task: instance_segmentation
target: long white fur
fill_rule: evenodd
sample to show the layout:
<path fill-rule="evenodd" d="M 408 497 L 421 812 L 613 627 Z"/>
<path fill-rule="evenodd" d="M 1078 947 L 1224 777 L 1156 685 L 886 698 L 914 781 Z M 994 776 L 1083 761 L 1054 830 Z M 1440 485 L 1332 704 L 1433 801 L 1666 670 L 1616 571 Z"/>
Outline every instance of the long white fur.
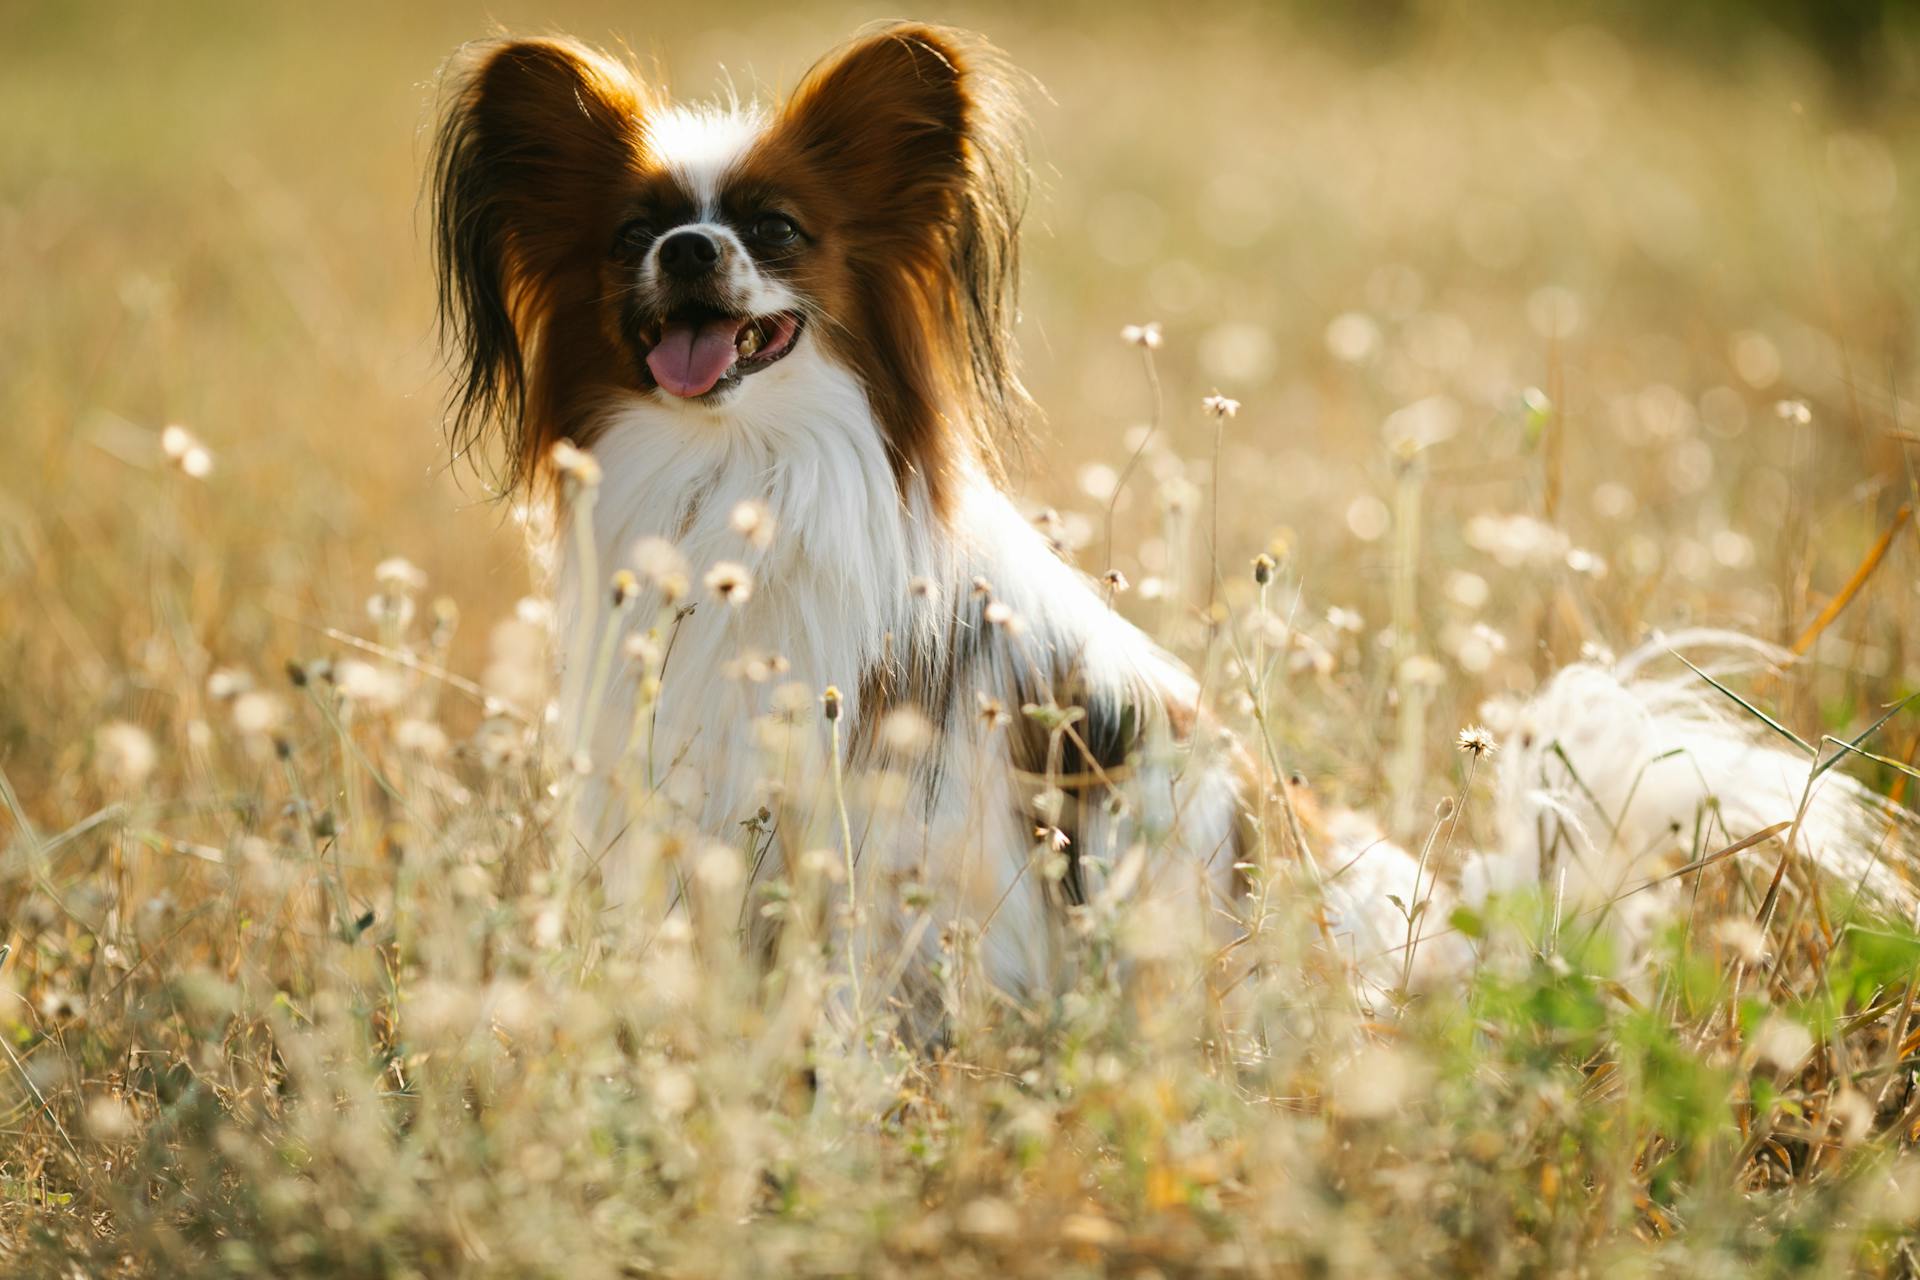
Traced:
<path fill-rule="evenodd" d="M 1785 821 L 1796 825 L 1744 857 L 1764 859 L 1765 880 L 1790 836 L 1797 856 L 1879 909 L 1910 916 L 1918 899 L 1913 874 L 1920 851 L 1920 820 L 1849 778 L 1843 762 L 1813 778 L 1814 760 L 1762 725 L 1692 671 L 1657 677 L 1644 672 L 1678 643 L 1699 659 L 1709 650 L 1786 660 L 1750 639 L 1722 632 L 1655 640 L 1611 667 L 1583 662 L 1563 669 L 1523 708 L 1505 746 L 1495 798 L 1500 848 L 1468 868 L 1464 890 L 1472 897 L 1526 883 L 1542 883 L 1567 903 L 1592 909 L 1607 903 L 1624 959 L 1631 964 L 1679 892 L 1678 881 L 1660 881 L 1662 873 Z"/>
<path fill-rule="evenodd" d="M 780 654 L 791 666 L 785 678 L 811 692 L 836 684 L 847 700 L 843 724 L 858 721 L 861 678 L 898 645 L 941 656 L 949 622 L 978 577 L 1011 612 L 1018 629 L 993 638 L 973 672 L 978 693 L 1003 698 L 1019 674 L 1074 668 L 1098 686 L 1135 685 L 1192 697 L 1192 678 L 1108 606 L 1085 577 L 1063 563 L 985 475 L 969 475 L 950 523 L 934 518 L 923 485 L 898 483 L 859 376 L 803 336 L 795 350 L 712 405 L 651 393 L 611 403 L 595 452 L 602 470 L 585 557 L 563 524 L 552 543 L 555 596 L 570 665 L 560 708 L 560 733 L 584 747 L 593 777 L 579 835 L 617 901 L 634 862 L 623 828 L 635 782 L 634 674 L 620 662 L 605 689 L 584 678 L 605 629 L 602 585 L 644 536 L 668 539 L 689 561 L 697 606 L 676 627 L 639 789 L 676 799 L 702 830 L 726 839 L 766 801 L 769 776 L 788 784 L 781 807 L 806 841 L 836 842 L 824 805 L 824 734 L 787 735 L 777 760 L 752 747 L 775 690 L 740 675 L 741 658 Z M 1695 677 L 1647 679 L 1643 652 L 1612 668 L 1580 663 L 1561 672 L 1528 704 L 1498 760 L 1496 847 L 1472 858 L 1458 879 L 1468 901 L 1525 884 L 1544 884 L 1571 909 L 1606 905 L 1673 863 L 1677 837 L 1704 823 L 1705 845 L 1735 840 L 1799 812 L 1809 765 L 1735 721 Z M 938 916 L 911 933 L 897 920 L 874 929 L 931 959 L 940 927 L 959 920 L 985 926 L 981 949 L 989 979 L 1011 993 L 1053 983 L 1063 962 L 1058 923 L 1039 882 L 1019 777 L 963 689 L 930 758 L 902 771 L 929 799 L 920 811 L 882 813 L 855 787 L 853 825 L 868 875 L 907 870 L 926 882 Z M 1095 903 L 1144 894 L 1206 937 L 1230 883 L 1227 851 L 1239 798 L 1224 760 L 1204 742 L 1183 755 L 1158 728 L 1120 814 L 1088 814 L 1079 851 Z M 1443 926 L 1450 893 L 1362 815 L 1339 815 L 1319 856 L 1333 935 L 1366 986 L 1431 985 L 1463 971 L 1472 952 Z M 1808 858 L 1884 905 L 1913 910 L 1916 820 L 1832 770 L 1812 790 L 1795 838 Z M 711 220 L 721 182 L 764 125 L 754 113 L 673 110 L 648 126 Z M 1628 953 L 1638 950 L 1674 900 L 1652 889 L 1608 908 Z M 699 578 L 717 561 L 742 562 L 753 577 L 750 597 L 734 605 L 697 591 Z M 735 285 L 759 313 L 799 305 L 735 252 Z M 766 504 L 776 531 L 758 548 L 729 525 L 734 507 L 747 499 Z M 1413 962 L 1406 961 L 1407 908 L 1432 895 Z M 642 626 L 660 615 L 653 595 L 628 614 Z M 1723 646 L 1753 652 L 1756 643 L 1732 636 Z"/>
<path fill-rule="evenodd" d="M 1668 655 L 1680 651 L 1726 675 L 1728 664 L 1784 663 L 1790 656 L 1749 636 L 1695 629 L 1654 640 L 1613 664 L 1581 662 L 1562 669 L 1520 709 L 1495 761 L 1493 847 L 1468 855 L 1459 870 L 1436 865 L 1426 870 L 1364 813 L 1338 812 L 1325 824 L 1326 848 L 1318 851 L 1330 927 L 1364 997 L 1402 984 L 1431 990 L 1458 978 L 1474 963 L 1474 951 L 1445 923 L 1456 901 L 1478 906 L 1497 893 L 1542 891 L 1564 921 L 1595 921 L 1610 939 L 1622 974 L 1642 973 L 1658 930 L 1686 907 L 1685 883 L 1666 874 L 1784 821 L 1797 826 L 1736 856 L 1756 861 L 1758 883 L 1765 886 L 1792 836 L 1794 855 L 1876 910 L 1911 919 L 1920 905 L 1920 818 L 1845 775 L 1845 761 L 1812 779 L 1813 761 Z M 1406 912 L 1424 900 L 1423 924 L 1409 928 Z M 1665 659 L 1679 673 L 1653 676 L 1648 669 Z"/>
<path fill-rule="evenodd" d="M 612 403 L 594 451 L 604 476 L 593 501 L 587 556 L 562 524 L 551 545 L 561 641 L 570 653 L 559 722 L 564 742 L 581 738 L 593 777 L 578 837 L 618 901 L 637 862 L 621 834 L 634 788 L 681 799 L 699 828 L 725 839 L 771 798 L 763 785 L 771 775 L 796 786 L 780 806 L 810 841 L 838 843 L 827 817 L 823 734 L 794 735 L 777 761 L 754 749 L 757 723 L 771 711 L 776 682 L 754 683 L 739 674 L 742 657 L 780 655 L 791 665 L 783 679 L 814 693 L 832 683 L 844 692 L 843 725 L 858 721 L 861 677 L 896 646 L 943 654 L 949 620 L 982 578 L 1016 620 L 1007 634 L 992 636 L 976 671 L 978 693 L 1004 700 L 1017 672 L 1050 671 L 1059 657 L 1100 686 L 1130 681 L 1191 694 L 1191 680 L 1064 563 L 984 474 L 968 476 L 950 522 L 935 519 L 919 483 L 900 490 L 859 378 L 804 338 L 794 352 L 711 405 L 653 393 Z M 908 770 L 908 781 L 932 790 L 919 830 L 902 830 L 899 815 L 856 814 L 853 824 L 869 872 L 907 867 L 927 882 L 940 913 L 914 944 L 930 959 L 942 925 L 959 919 L 986 926 L 981 951 L 989 980 L 1015 994 L 1051 983 L 1062 961 L 1005 745 L 975 713 L 975 687 L 961 690 L 933 758 Z M 1137 880 L 1197 918 L 1209 913 L 1231 874 L 1227 843 L 1237 798 L 1221 760 L 1204 758 L 1191 767 L 1164 751 L 1140 779 L 1128 821 L 1096 816 L 1081 833 L 1083 863 L 1094 878 L 1148 838 L 1169 846 Z M 585 678 L 607 627 L 602 585 L 647 536 L 671 541 L 690 564 L 695 608 L 676 625 L 649 738 L 650 777 L 634 770 L 636 681 L 631 665 L 617 663 L 604 689 Z M 723 560 L 745 565 L 751 593 L 736 606 L 697 589 L 706 570 Z M 774 526 L 770 543 L 758 548 L 729 523 L 741 501 L 763 502 Z M 625 615 L 642 627 L 660 616 L 660 598 L 650 591 Z M 758 873 L 777 874 L 776 855 Z"/>

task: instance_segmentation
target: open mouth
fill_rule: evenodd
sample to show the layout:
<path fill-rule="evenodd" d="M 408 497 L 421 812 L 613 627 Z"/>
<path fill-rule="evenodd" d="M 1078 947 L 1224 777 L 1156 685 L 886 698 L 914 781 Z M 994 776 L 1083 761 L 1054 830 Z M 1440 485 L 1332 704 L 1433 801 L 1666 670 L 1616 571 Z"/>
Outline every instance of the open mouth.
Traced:
<path fill-rule="evenodd" d="M 659 388 L 675 397 L 691 399 L 708 395 L 778 361 L 793 349 L 804 322 L 797 313 L 785 312 L 755 317 L 680 310 L 642 326 L 635 334 L 644 351 L 645 364 Z"/>

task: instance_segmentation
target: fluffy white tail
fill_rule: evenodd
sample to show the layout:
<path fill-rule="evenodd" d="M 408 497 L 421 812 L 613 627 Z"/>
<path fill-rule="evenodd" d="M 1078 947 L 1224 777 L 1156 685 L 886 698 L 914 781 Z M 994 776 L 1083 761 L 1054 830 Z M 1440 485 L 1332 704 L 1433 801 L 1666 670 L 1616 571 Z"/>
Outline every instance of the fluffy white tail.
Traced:
<path fill-rule="evenodd" d="M 1473 904 L 1492 894 L 1537 885 L 1565 916 L 1600 917 L 1612 932 L 1623 964 L 1634 965 L 1656 927 L 1685 905 L 1683 868 L 1750 840 L 1734 857 L 1750 860 L 1761 895 L 1788 853 L 1800 868 L 1780 880 L 1783 894 L 1793 895 L 1817 873 L 1830 893 L 1857 896 L 1874 909 L 1912 919 L 1920 902 L 1920 817 L 1866 788 L 1834 766 L 1820 770 L 1811 756 L 1668 654 L 1686 649 L 1717 676 L 1734 666 L 1785 661 L 1786 655 L 1748 638 L 1721 632 L 1693 632 L 1656 640 L 1611 666 L 1583 662 L 1564 668 L 1521 708 L 1496 759 L 1494 848 L 1468 857 L 1457 875 L 1458 896 Z M 1417 862 L 1363 817 L 1346 813 L 1328 822 L 1322 863 L 1330 922 L 1365 985 L 1423 984 L 1459 971 L 1469 953 L 1445 925 L 1453 900 L 1446 889 L 1416 883 Z M 1408 929 L 1407 912 L 1427 898 L 1422 928 Z M 1652 676 L 1646 671 L 1663 658 L 1678 674 Z M 1411 963 L 1406 957 L 1409 937 L 1420 940 Z"/>

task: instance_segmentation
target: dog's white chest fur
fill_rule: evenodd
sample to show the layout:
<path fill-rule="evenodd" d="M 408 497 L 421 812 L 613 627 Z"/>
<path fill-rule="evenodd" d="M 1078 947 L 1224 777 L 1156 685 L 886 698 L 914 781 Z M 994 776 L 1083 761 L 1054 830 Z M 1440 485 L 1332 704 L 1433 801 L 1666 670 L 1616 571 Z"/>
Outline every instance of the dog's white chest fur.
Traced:
<path fill-rule="evenodd" d="M 890 760 L 915 796 L 882 816 L 857 777 L 848 788 L 855 841 L 869 869 L 906 873 L 929 885 L 945 918 L 990 923 L 983 951 L 993 980 L 1015 990 L 1044 982 L 1059 934 L 1050 926 L 1032 819 L 1022 802 L 1041 783 L 1020 777 L 996 728 L 978 715 L 982 699 L 1019 713 L 1021 694 L 1048 699 L 1055 671 L 1097 688 L 1178 683 L 1187 678 L 1094 593 L 983 476 L 968 482 L 955 511 L 942 520 L 897 480 L 861 391 L 850 375 L 809 350 L 768 372 L 764 412 L 700 414 L 639 402 L 614 411 L 594 450 L 604 478 L 593 496 L 587 552 L 564 524 L 555 533 L 560 642 L 575 664 L 563 677 L 562 740 L 584 742 L 593 777 L 586 829 L 611 887 L 621 885 L 623 828 L 636 793 L 670 804 L 714 838 L 730 840 L 766 805 L 789 827 L 757 874 L 778 874 L 778 848 L 831 847 L 838 839 L 817 695 L 830 684 L 842 691 L 842 729 L 856 725 L 871 676 L 912 666 L 951 683 L 923 761 Z M 661 625 L 657 644 L 667 652 L 655 705 L 637 727 L 635 666 L 619 660 L 598 687 L 579 672 L 610 639 L 605 582 L 646 538 L 666 539 L 686 558 L 691 610 L 663 609 L 658 590 L 648 590 L 623 616 L 629 629 Z M 1202 796 L 1204 813 L 1184 815 L 1180 843 L 1225 845 L 1232 787 L 1216 769 L 1199 771 L 1180 791 Z M 1075 855 L 1110 870 L 1144 825 L 1093 820 L 1076 833 Z M 717 563 L 743 566 L 749 585 L 730 602 L 702 581 Z M 974 596 L 984 585 L 1012 619 L 1006 628 L 982 625 Z M 733 517 L 742 503 L 760 504 L 764 522 L 751 537 Z M 1166 824 L 1171 793 L 1143 792 L 1141 809 Z M 780 728 L 782 706 L 801 723 L 795 731 Z M 589 555 L 594 580 L 582 590 Z"/>

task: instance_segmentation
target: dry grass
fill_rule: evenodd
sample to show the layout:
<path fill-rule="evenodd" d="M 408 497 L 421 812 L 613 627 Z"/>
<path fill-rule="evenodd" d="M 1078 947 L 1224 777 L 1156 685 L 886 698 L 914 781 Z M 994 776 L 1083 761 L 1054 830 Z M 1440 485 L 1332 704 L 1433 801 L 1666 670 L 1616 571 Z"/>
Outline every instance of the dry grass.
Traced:
<path fill-rule="evenodd" d="M 1651 985 L 1623 984 L 1600 946 L 1542 947 L 1526 902 L 1471 923 L 1512 948 L 1464 990 L 1363 1013 L 1313 954 L 1307 893 L 1288 889 L 1255 947 L 1262 971 L 1224 1006 L 1190 983 L 1148 991 L 1101 963 L 1053 1004 L 962 1004 L 944 1055 L 900 1050 L 876 1009 L 853 1045 L 820 1030 L 841 989 L 831 958 L 800 956 L 765 983 L 741 961 L 732 926 L 744 909 L 804 910 L 831 874 L 743 904 L 735 866 L 691 833 L 658 833 L 696 908 L 681 923 L 601 918 L 550 846 L 564 792 L 514 715 L 486 715 L 470 684 L 527 677 L 510 619 L 528 584 L 510 514 L 442 460 L 425 254 L 414 214 L 429 82 L 440 56 L 486 23 L 628 38 L 701 93 L 718 61 L 778 83 L 870 12 L 809 8 L 727 18 L 504 5 L 247 11 L 38 8 L 12 21 L 0 72 L 0 231 L 11 304 L 0 313 L 0 929 L 0 1180 L 7 1268 L 25 1274 L 1723 1274 L 1917 1271 L 1915 938 L 1811 896 L 1751 932 L 1675 930 Z M 1920 684 L 1920 536 L 1895 513 L 1913 500 L 1919 142 L 1907 87 L 1840 108 L 1816 63 L 1783 41 L 1750 41 L 1731 70 L 1507 10 L 1428 21 L 1393 50 L 1365 56 L 1325 29 L 1201 4 L 1176 27 L 1150 14 L 965 10 L 1049 87 L 1036 112 L 1044 195 L 1029 243 L 1028 362 L 1050 422 L 1026 488 L 1098 571 L 1113 477 L 1141 454 L 1113 518 L 1133 616 L 1196 660 L 1228 636 L 1275 649 L 1271 673 L 1218 708 L 1241 730 L 1264 701 L 1280 755 L 1326 799 L 1373 808 L 1417 848 L 1438 798 L 1461 795 L 1460 845 L 1487 835 L 1454 733 L 1587 646 L 1625 647 L 1651 628 L 1710 622 L 1808 648 L 1810 661 L 1740 691 L 1803 737 L 1853 737 Z M 1162 428 L 1140 448 L 1154 398 L 1121 323 L 1161 321 Z M 1920 724 L 1904 712 L 1865 745 L 1911 762 Z M 1124 911 L 1092 926 L 1095 955 L 1143 945 Z M 168 422 L 205 443 L 207 474 L 162 447 Z M 1899 796 L 1899 768 L 1863 759 L 1842 766 Z M 1730 895 L 1774 862 L 1717 863 Z M 1262 550 L 1279 562 L 1265 599 L 1242 566 Z M 1215 387 L 1245 404 L 1229 421 L 1201 409 Z"/>

